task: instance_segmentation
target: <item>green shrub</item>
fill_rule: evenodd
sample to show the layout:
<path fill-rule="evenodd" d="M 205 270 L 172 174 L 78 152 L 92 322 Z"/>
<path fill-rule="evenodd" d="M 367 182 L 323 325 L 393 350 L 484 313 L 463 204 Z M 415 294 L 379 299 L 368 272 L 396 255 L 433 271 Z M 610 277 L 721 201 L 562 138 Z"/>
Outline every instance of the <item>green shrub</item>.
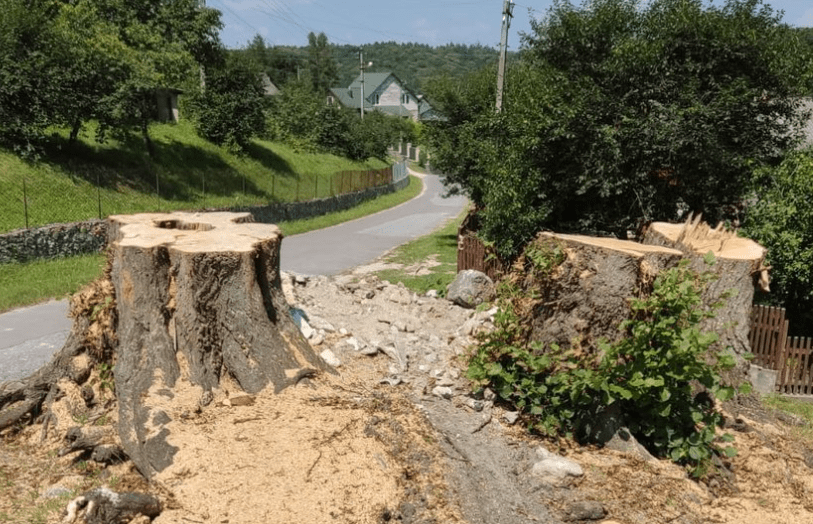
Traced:
<path fill-rule="evenodd" d="M 813 326 L 813 207 L 809 201 L 813 192 L 813 149 L 790 153 L 778 168 L 761 170 L 754 179 L 753 205 L 749 206 L 743 226 L 744 234 L 766 247 L 768 262 L 771 266 L 771 295 L 758 297 L 762 300 L 787 308 L 791 329 L 797 330 L 799 335 L 808 337 L 811 333 L 809 326 Z"/>
<path fill-rule="evenodd" d="M 689 466 L 695 476 L 703 475 L 715 454 L 735 455 L 735 448 L 719 446 L 719 440 L 729 441 L 731 437 L 715 438 L 715 429 L 721 425 L 722 415 L 714 409 L 713 397 L 723 400 L 731 398 L 735 390 L 722 384 L 720 374 L 734 365 L 733 356 L 726 354 L 709 355 L 709 346 L 718 339 L 716 334 L 699 332 L 698 323 L 714 313 L 701 307 L 701 292 L 712 273 L 696 274 L 685 261 L 677 267 L 661 273 L 654 282 L 654 289 L 648 298 L 631 300 L 631 317 L 620 325 L 628 336 L 613 344 L 601 343 L 599 356 L 587 354 L 578 349 L 563 349 L 555 345 L 545 350 L 540 342 L 528 342 L 528 324 L 516 314 L 511 296 L 527 301 L 528 297 L 515 287 L 502 285 L 500 309 L 495 318 L 496 330 L 484 337 L 469 363 L 468 376 L 478 388 L 491 387 L 500 398 L 523 413 L 532 429 L 546 435 L 563 434 L 581 439 L 595 431 L 592 426 L 601 413 L 612 410 L 619 415 L 632 434 L 653 454 Z"/>

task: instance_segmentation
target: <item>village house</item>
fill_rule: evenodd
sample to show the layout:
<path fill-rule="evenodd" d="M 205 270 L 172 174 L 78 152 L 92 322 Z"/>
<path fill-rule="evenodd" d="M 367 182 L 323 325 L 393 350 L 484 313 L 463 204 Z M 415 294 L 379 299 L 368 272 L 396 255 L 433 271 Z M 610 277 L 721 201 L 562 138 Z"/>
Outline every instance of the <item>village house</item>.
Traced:
<path fill-rule="evenodd" d="M 432 108 L 428 101 L 407 87 L 394 73 L 388 72 L 381 73 L 364 73 L 364 102 L 361 101 L 362 79 L 360 74 L 347 88 L 341 87 L 331 88 L 327 98 L 328 105 L 338 104 L 347 108 L 359 110 L 363 106 L 365 112 L 376 111 L 417 121 L 436 119 L 438 115 Z"/>

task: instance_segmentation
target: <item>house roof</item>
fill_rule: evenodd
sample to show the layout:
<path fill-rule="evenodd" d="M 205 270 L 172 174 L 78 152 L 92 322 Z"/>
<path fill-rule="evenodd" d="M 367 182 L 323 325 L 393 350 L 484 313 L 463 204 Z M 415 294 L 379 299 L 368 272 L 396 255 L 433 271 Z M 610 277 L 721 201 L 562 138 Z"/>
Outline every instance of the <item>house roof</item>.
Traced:
<path fill-rule="evenodd" d="M 350 108 L 359 108 L 360 90 L 359 88 L 351 88 L 335 87 L 328 90 L 342 106 Z M 364 106 L 365 110 L 373 110 L 373 105 L 369 101 L 365 100 Z"/>
<path fill-rule="evenodd" d="M 392 75 L 402 87 L 404 85 L 397 76 L 390 72 L 383 72 L 381 73 L 365 73 L 364 75 L 365 91 L 370 93 L 386 81 Z M 361 85 L 361 73 L 350 85 L 350 88 L 360 89 Z"/>

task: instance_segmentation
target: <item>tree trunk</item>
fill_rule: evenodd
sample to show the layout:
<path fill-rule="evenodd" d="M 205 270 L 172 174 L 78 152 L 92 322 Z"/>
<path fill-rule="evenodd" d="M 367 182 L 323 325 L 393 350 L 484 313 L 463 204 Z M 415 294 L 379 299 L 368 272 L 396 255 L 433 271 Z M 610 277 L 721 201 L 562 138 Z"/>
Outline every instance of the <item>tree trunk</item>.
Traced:
<path fill-rule="evenodd" d="M 720 224 L 713 230 L 698 217 L 690 217 L 685 224 L 671 224 L 659 222 L 651 224 L 642 241 L 649 245 L 670 247 L 681 251 L 692 261 L 690 266 L 698 272 L 711 271 L 718 278 L 709 284 L 704 293 L 704 305 L 709 306 L 716 303 L 721 303 L 714 318 L 703 320 L 700 330 L 717 333 L 720 338 L 714 347 L 719 351 L 729 347 L 739 356 L 750 352 L 749 333 L 751 311 L 755 285 L 759 285 L 767 292 L 769 283 L 768 268 L 763 265 L 766 252 L 765 248 L 746 238 L 737 237 L 736 232 L 726 231 Z M 715 264 L 710 266 L 704 262 L 704 256 L 710 252 L 715 256 Z"/>
<path fill-rule="evenodd" d="M 624 335 L 618 328 L 619 324 L 630 316 L 630 298 L 643 296 L 649 293 L 655 277 L 661 271 L 676 266 L 683 256 L 679 250 L 643 245 L 635 242 L 589 236 L 542 233 L 534 240 L 535 257 L 559 258 L 559 263 L 546 275 L 534 270 L 534 262 L 526 255 L 523 288 L 532 290 L 539 295 L 533 307 L 531 339 L 547 343 L 555 343 L 562 347 L 594 351 L 602 337 L 612 343 Z"/>
<path fill-rule="evenodd" d="M 227 377 L 250 394 L 272 385 L 276 393 L 316 370 L 330 370 L 302 336 L 292 320 L 280 288 L 279 271 L 279 251 L 282 234 L 276 226 L 252 223 L 249 213 L 213 213 L 203 214 L 173 213 L 110 217 L 111 277 L 115 290 L 119 317 L 117 360 L 114 373 L 119 407 L 119 433 L 124 449 L 147 479 L 171 464 L 176 448 L 169 443 L 170 423 L 184 412 L 209 403 L 213 391 Z"/>

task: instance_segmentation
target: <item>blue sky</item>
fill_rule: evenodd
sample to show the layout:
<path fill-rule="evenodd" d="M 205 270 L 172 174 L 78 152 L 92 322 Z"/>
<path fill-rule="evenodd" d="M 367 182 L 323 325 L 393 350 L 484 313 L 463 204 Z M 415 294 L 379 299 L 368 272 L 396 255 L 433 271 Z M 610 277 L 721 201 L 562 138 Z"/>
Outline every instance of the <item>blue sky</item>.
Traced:
<path fill-rule="evenodd" d="M 222 41 L 230 48 L 244 47 L 256 33 L 262 35 L 268 44 L 305 46 L 308 32 L 325 32 L 331 43 L 359 45 L 379 41 L 416 42 L 435 46 L 449 43 L 480 44 L 495 47 L 499 45 L 503 0 L 206 0 L 207 5 L 221 11 L 225 27 L 221 34 Z M 518 32 L 530 32 L 530 17 L 542 17 L 551 4 L 551 0 L 515 0 L 514 14 L 509 35 L 509 48 L 516 49 L 519 44 Z M 777 10 L 785 10 L 784 21 L 795 26 L 813 26 L 813 0 L 767 0 Z M 581 0 L 573 0 L 573 4 L 579 4 Z M 717 0 L 715 5 L 721 5 L 723 1 Z"/>

